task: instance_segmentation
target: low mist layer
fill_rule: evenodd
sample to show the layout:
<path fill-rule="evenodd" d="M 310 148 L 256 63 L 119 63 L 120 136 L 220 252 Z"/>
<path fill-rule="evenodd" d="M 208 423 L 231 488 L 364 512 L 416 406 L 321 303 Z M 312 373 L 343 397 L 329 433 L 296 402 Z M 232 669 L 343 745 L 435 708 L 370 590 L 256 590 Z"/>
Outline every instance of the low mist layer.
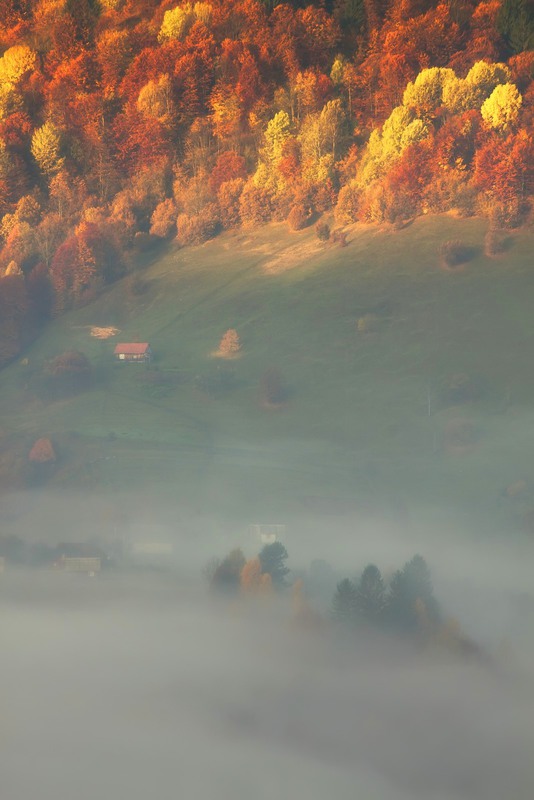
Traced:
<path fill-rule="evenodd" d="M 209 599 L 190 547 L 179 579 L 176 573 L 109 574 L 94 578 L 45 572 L 5 572 L 0 583 L 3 639 L 2 723 L 3 787 L 9 800 L 111 798 L 115 800 L 155 797 L 233 798 L 373 798 L 377 800 L 492 800 L 531 798 L 534 776 L 531 754 L 534 741 L 534 697 L 531 666 L 532 598 L 514 587 L 512 556 L 492 586 L 483 569 L 468 582 L 447 563 L 448 580 L 437 582 L 442 602 L 458 601 L 474 632 L 487 611 L 484 639 L 496 646 L 506 629 L 511 633 L 508 653 L 494 653 L 490 664 L 468 663 L 445 654 L 416 652 L 394 639 L 367 636 L 339 637 L 331 627 L 315 632 L 296 627 L 284 597 L 274 597 L 263 606 Z M 353 547 L 354 569 L 362 565 Z"/>

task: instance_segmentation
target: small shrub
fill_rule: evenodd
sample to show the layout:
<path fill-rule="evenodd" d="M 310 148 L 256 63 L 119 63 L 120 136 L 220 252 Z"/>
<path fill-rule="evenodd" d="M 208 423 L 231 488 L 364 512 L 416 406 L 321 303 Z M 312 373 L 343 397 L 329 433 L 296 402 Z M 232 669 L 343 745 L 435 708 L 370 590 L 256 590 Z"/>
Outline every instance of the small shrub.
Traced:
<path fill-rule="evenodd" d="M 296 231 L 303 229 L 311 222 L 311 214 L 308 208 L 303 203 L 297 203 L 291 207 L 287 220 L 290 229 Z"/>
<path fill-rule="evenodd" d="M 340 189 L 335 210 L 335 215 L 336 221 L 340 224 L 349 224 L 356 221 L 358 218 L 360 199 L 360 193 L 353 180 Z"/>
<path fill-rule="evenodd" d="M 325 242 L 329 240 L 331 233 L 330 226 L 324 222 L 318 222 L 315 227 L 316 237 L 321 241 Z"/>
<path fill-rule="evenodd" d="M 45 364 L 43 372 L 45 392 L 54 398 L 68 395 L 88 389 L 93 381 L 93 371 L 90 362 L 83 352 L 73 350 L 64 352 Z"/>
<path fill-rule="evenodd" d="M 239 354 L 241 347 L 239 337 L 235 329 L 228 329 L 221 339 L 219 344 L 218 355 L 228 358 L 235 357 Z"/>
<path fill-rule="evenodd" d="M 439 249 L 440 261 L 442 266 L 447 269 L 453 269 L 465 263 L 471 259 L 473 254 L 472 249 L 466 245 L 460 240 L 448 240 L 441 245 Z"/>
<path fill-rule="evenodd" d="M 347 233 L 339 229 L 335 229 L 331 234 L 330 238 L 331 242 L 336 244 L 340 247 L 346 247 L 348 243 L 347 240 Z"/>
<path fill-rule="evenodd" d="M 518 197 L 514 197 L 510 199 L 498 201 L 493 198 L 485 203 L 483 198 L 480 204 L 481 210 L 490 218 L 490 224 L 492 228 L 498 228 L 509 229 L 519 227 L 525 220 L 528 214 L 529 210 L 528 204 Z"/>
<path fill-rule="evenodd" d="M 194 215 L 180 214 L 177 220 L 177 241 L 182 245 L 198 245 L 214 237 L 218 231 L 220 224 L 218 210 L 216 204 L 210 203 L 202 209 L 199 213 Z"/>
<path fill-rule="evenodd" d="M 85 354 L 79 351 L 71 350 L 73 351 L 66 351 L 46 364 L 46 371 L 51 375 L 57 377 L 65 374 L 79 376 L 85 376 L 89 374 L 91 370 L 90 362 Z"/>

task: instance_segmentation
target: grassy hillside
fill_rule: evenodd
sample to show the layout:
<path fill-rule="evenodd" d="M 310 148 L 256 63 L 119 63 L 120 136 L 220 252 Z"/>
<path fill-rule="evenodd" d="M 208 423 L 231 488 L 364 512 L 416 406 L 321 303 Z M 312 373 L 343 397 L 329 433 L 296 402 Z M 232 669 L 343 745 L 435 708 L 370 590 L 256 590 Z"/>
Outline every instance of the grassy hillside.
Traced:
<path fill-rule="evenodd" d="M 19 488 L 28 481 L 27 454 L 35 438 L 50 435 L 58 451 L 58 465 L 45 484 L 50 488 L 92 488 L 108 494 L 142 490 L 146 495 L 173 498 L 183 508 L 213 512 L 245 521 L 280 521 L 299 513 L 333 514 L 356 510 L 416 517 L 429 508 L 453 509 L 502 526 L 528 527 L 534 496 L 534 470 L 529 432 L 534 414 L 534 274 L 531 267 L 532 235 L 512 233 L 503 256 L 491 259 L 483 255 L 484 221 L 428 216 L 397 232 L 362 226 L 351 229 L 346 249 L 319 243 L 312 229 L 293 234 L 277 224 L 249 233 L 227 234 L 199 248 L 172 249 L 143 268 L 141 287 L 128 277 L 87 307 L 55 320 L 26 356 L 0 373 L 1 435 L 0 467 L 4 487 Z M 95 374 L 95 388 L 69 398 L 50 401 L 39 391 L 43 362 L 68 349 L 80 349 L 91 359 Z M 150 340 L 155 354 L 153 369 L 112 363 L 116 341 Z M 260 378 L 269 367 L 278 370 L 288 389 L 288 399 L 279 409 L 266 406 L 259 391 Z M 452 273 L 439 267 L 439 245 L 454 237 L 472 248 L 473 259 Z M 212 355 L 227 328 L 236 328 L 242 343 L 241 357 L 226 361 Z M 115 326 L 121 333 L 103 342 L 91 336 L 90 326 Z M 503 489 L 522 480 L 514 497 L 503 497 Z"/>

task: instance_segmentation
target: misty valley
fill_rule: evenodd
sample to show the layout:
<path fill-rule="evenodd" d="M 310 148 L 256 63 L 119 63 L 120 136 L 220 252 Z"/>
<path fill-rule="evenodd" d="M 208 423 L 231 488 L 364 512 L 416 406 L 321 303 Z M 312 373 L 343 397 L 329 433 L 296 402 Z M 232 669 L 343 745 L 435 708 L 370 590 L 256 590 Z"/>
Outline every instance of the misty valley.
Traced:
<path fill-rule="evenodd" d="M 534 800 L 534 745 L 534 5 L 532 0 L 0 0 L 0 800 Z"/>

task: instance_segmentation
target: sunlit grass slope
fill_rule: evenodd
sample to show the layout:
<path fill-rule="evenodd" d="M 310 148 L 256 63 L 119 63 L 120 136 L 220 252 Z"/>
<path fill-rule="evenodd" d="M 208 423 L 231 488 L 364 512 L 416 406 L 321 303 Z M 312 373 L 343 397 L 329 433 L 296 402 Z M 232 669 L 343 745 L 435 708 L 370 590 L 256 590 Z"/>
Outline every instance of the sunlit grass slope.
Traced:
<path fill-rule="evenodd" d="M 277 520 L 302 510 L 376 509 L 393 514 L 431 507 L 456 508 L 517 526 L 534 505 L 534 465 L 530 432 L 534 418 L 534 277 L 531 234 L 513 233 L 501 257 L 490 259 L 483 253 L 484 221 L 426 217 L 398 232 L 355 226 L 346 249 L 318 242 L 312 229 L 291 234 L 281 225 L 221 237 L 201 247 L 169 251 L 142 269 L 145 291 L 135 294 L 128 277 L 94 302 L 53 322 L 27 354 L 29 364 L 15 363 L 0 374 L 2 435 L 23 461 L 34 438 L 49 435 L 58 446 L 58 466 L 48 486 L 90 488 L 109 493 L 141 490 L 171 497 L 184 506 L 252 520 Z M 49 402 L 35 396 L 34 384 L 45 360 L 69 349 L 80 349 L 91 359 L 96 375 L 95 388 L 71 398 Z M 112 352 L 116 341 L 150 341 L 155 355 L 154 368 L 171 377 L 160 385 L 139 365 L 114 365 Z M 258 390 L 261 377 L 269 367 L 278 370 L 288 387 L 288 400 L 279 408 L 265 407 Z M 462 269 L 450 273 L 439 267 L 439 246 L 448 239 L 461 239 L 474 253 Z M 213 355 L 226 329 L 236 328 L 243 346 L 240 358 L 223 362 Z M 463 373 L 478 389 L 470 402 L 452 403 L 447 388 Z M 201 388 L 215 383 L 217 370 L 232 372 L 233 384 L 214 393 Z M 90 326 L 117 326 L 119 335 L 103 342 L 91 337 Z M 503 489 L 516 480 L 526 481 L 518 499 L 502 498 Z"/>

